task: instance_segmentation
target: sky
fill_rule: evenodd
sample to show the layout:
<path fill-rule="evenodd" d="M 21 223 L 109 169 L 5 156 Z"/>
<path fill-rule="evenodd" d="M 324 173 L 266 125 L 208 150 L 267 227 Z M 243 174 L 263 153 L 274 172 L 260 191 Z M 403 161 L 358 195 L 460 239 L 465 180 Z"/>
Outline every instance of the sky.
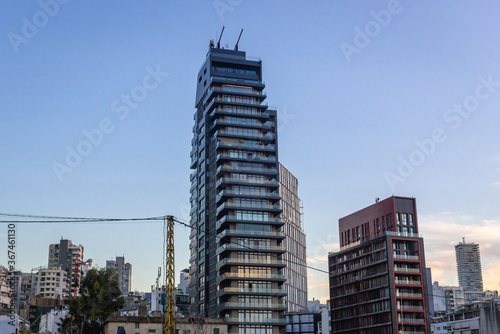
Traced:
<path fill-rule="evenodd" d="M 457 285 L 454 245 L 463 239 L 480 244 L 485 289 L 499 290 L 500 264 L 500 130 L 500 27 L 498 2 L 409 1 L 257 1 L 239 0 L 118 2 L 54 0 L 0 2 L 0 213 L 59 216 L 122 218 L 172 215 L 186 220 L 189 216 L 189 168 L 197 71 L 205 59 L 210 39 L 215 39 L 225 24 L 221 45 L 233 48 L 242 27 L 244 31 L 238 47 L 250 56 L 262 58 L 268 104 L 278 108 L 279 159 L 298 179 L 307 242 L 308 265 L 327 270 L 327 254 L 338 249 L 338 219 L 394 194 L 416 198 L 420 231 L 425 241 L 426 265 L 432 268 L 432 279 L 443 285 Z M 47 264 L 49 243 L 58 243 L 61 237 L 85 246 L 85 256 L 99 266 L 118 255 L 133 265 L 132 289 L 148 292 L 163 261 L 162 222 L 126 224 L 16 224 L 16 266 L 24 271 Z M 189 267 L 189 231 L 181 226 L 175 226 L 176 272 Z M 328 296 L 328 274 L 308 269 L 309 297 L 324 301 Z M 7 225 L 2 223 L 0 234 L 0 264 L 7 264 Z"/>

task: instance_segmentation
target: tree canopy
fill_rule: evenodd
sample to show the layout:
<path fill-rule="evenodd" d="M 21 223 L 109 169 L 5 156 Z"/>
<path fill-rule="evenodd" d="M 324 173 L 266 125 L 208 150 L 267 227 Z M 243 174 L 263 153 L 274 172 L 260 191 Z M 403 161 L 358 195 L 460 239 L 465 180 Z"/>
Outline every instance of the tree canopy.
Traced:
<path fill-rule="evenodd" d="M 118 310 L 124 306 L 124 300 L 119 285 L 118 276 L 115 269 L 105 268 L 89 270 L 86 275 L 81 281 L 79 292 L 80 296 L 75 299 L 70 299 L 69 310 L 69 316 L 62 323 L 60 333 L 71 333 L 71 329 L 75 329 L 74 333 L 104 333 L 104 323 L 107 318 Z"/>

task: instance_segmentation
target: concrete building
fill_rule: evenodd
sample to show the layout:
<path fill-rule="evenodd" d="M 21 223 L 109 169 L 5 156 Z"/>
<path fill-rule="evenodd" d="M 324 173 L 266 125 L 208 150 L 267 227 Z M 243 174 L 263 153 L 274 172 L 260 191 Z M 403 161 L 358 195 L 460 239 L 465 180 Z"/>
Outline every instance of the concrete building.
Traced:
<path fill-rule="evenodd" d="M 465 292 L 466 298 L 469 300 L 473 300 L 481 297 L 483 292 L 483 285 L 479 245 L 472 243 L 466 243 L 464 237 L 462 242 L 456 245 L 455 248 L 459 286 L 463 287 Z"/>
<path fill-rule="evenodd" d="M 285 224 L 283 228 L 286 237 L 284 242 L 285 250 L 284 258 L 286 263 L 284 270 L 286 281 L 284 285 L 287 292 L 285 299 L 288 312 L 296 312 L 307 309 L 307 278 L 306 255 L 306 237 L 301 222 L 301 202 L 298 196 L 298 179 L 293 175 L 279 162 L 279 191 L 281 198 L 280 203 L 283 211 L 281 215 Z"/>
<path fill-rule="evenodd" d="M 376 203 L 339 220 L 340 243 L 341 247 L 340 251 L 329 254 L 331 313 L 331 327 L 332 333 L 366 334 L 371 333 L 383 334 L 404 333 L 429 333 L 430 324 L 427 320 L 426 275 L 423 239 L 419 235 L 416 202 L 414 198 L 398 197 L 393 196 L 382 201 L 377 199 Z"/>
<path fill-rule="evenodd" d="M 105 334 L 119 334 L 123 333 L 148 334 L 162 334 L 164 321 L 163 317 L 128 316 L 109 316 L 105 323 Z M 228 326 L 223 319 L 199 318 L 176 318 L 176 334 L 228 334 Z"/>
<path fill-rule="evenodd" d="M 287 321 L 285 329 L 282 333 L 291 334 L 316 334 L 320 331 L 321 313 L 317 312 L 311 312 L 306 310 L 302 310 L 295 313 L 288 313 L 284 315 Z"/>
<path fill-rule="evenodd" d="M 11 300 L 10 295 L 10 286 L 8 280 L 8 270 L 4 266 L 0 266 L 0 309 L 9 309 Z"/>
<path fill-rule="evenodd" d="M 439 286 L 439 282 L 434 282 L 432 286 L 432 291 L 435 315 L 451 313 L 458 311 L 465 303 L 465 296 L 463 287 L 446 286 Z"/>
<path fill-rule="evenodd" d="M 61 237 L 59 244 L 51 244 L 49 247 L 49 251 L 48 268 L 61 268 L 67 273 L 67 277 L 69 282 L 69 286 L 72 287 L 75 275 L 74 271 L 75 263 L 84 261 L 84 248 L 81 244 L 77 245 L 73 244 L 70 240 L 64 239 Z M 78 283 L 81 280 L 80 273 L 77 273 L 76 275 Z"/>
<path fill-rule="evenodd" d="M 40 316 L 39 331 L 37 331 L 41 334 L 54 334 L 58 333 L 59 329 L 59 324 L 68 316 L 69 312 L 68 310 L 61 310 L 53 309 L 49 312 L 44 314 Z"/>
<path fill-rule="evenodd" d="M 45 299 L 56 299 L 61 301 L 65 299 L 69 299 L 71 292 L 69 284 L 69 280 L 66 272 L 61 267 L 55 268 L 41 269 L 37 272 L 32 281 L 32 290 L 35 296 L 38 296 Z"/>
<path fill-rule="evenodd" d="M 330 324 L 331 320 L 330 313 L 329 301 L 327 301 L 327 304 L 321 304 L 319 300 L 314 300 L 307 302 L 307 307 L 310 312 L 320 314 L 320 318 L 317 327 L 317 334 L 327 334 L 331 333 L 330 328 Z"/>
<path fill-rule="evenodd" d="M 286 309 L 283 299 L 286 295 L 284 269 L 286 265 L 283 257 L 285 253 L 283 228 L 284 221 L 280 216 L 282 209 L 280 205 L 277 133 L 277 111 L 270 108 L 264 102 L 266 95 L 262 78 L 262 60 L 248 57 L 245 52 L 217 47 L 212 43 L 206 58 L 198 73 L 191 157 L 191 193 L 190 278 L 191 313 L 196 315 L 227 319 L 230 333 L 277 333 L 284 325 L 283 313 Z"/>
<path fill-rule="evenodd" d="M 189 294 L 189 284 L 190 278 L 189 273 L 189 269 L 183 269 L 180 273 L 180 278 L 178 286 L 177 285 L 178 290 L 180 290 L 184 293 Z"/>
<path fill-rule="evenodd" d="M 496 334 L 500 333 L 500 302 L 488 301 L 486 302 L 477 302 L 465 305 L 462 309 L 456 312 L 434 318 L 434 322 L 431 326 L 431 333 L 436 334 Z"/>
<path fill-rule="evenodd" d="M 120 288 L 123 295 L 127 295 L 131 291 L 132 271 L 132 266 L 130 263 L 126 263 L 124 256 L 121 257 L 117 256 L 115 260 L 106 260 L 106 268 L 112 268 L 117 270 L 119 281 Z"/>

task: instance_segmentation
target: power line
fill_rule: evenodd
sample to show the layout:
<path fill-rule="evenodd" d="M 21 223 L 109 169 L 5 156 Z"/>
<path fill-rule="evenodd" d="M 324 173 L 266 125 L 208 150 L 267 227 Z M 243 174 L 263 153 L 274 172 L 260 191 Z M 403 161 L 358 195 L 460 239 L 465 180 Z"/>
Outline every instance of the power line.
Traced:
<path fill-rule="evenodd" d="M 220 239 L 224 239 L 225 238 L 223 237 L 219 237 L 218 235 L 205 231 L 201 231 L 198 227 L 192 226 L 185 222 L 180 221 L 178 218 L 174 217 L 174 221 L 184 226 L 196 229 L 197 230 L 203 232 L 208 235 L 211 235 L 215 237 Z M 324 270 L 312 267 L 302 263 L 300 263 L 285 259 L 281 259 L 284 261 L 306 267 L 306 268 L 318 271 L 324 273 L 329 274 L 329 272 Z M 240 243 L 233 242 L 229 240 L 229 243 L 237 245 L 240 247 L 248 249 L 257 252 L 261 253 L 265 253 L 265 251 L 255 249 L 249 246 L 238 244 Z M 276 259 L 278 259 L 278 257 L 276 254 Z M 271 256 L 273 256 L 272 253 Z"/>

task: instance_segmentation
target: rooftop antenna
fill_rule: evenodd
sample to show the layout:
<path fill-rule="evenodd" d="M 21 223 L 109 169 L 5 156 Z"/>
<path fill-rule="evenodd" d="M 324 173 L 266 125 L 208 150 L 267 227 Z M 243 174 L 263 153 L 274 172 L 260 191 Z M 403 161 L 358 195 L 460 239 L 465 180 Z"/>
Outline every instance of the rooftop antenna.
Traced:
<path fill-rule="evenodd" d="M 240 33 L 239 36 L 239 37 L 235 46 L 235 49 L 234 50 L 238 51 L 238 46 L 243 30 L 243 28 L 242 28 Z"/>
<path fill-rule="evenodd" d="M 225 25 L 223 25 L 223 30 L 222 28 L 221 35 L 220 34 L 219 38 L 217 45 L 217 48 L 220 49 L 220 44 L 221 38 L 223 34 L 225 27 Z"/>
<path fill-rule="evenodd" d="M 465 237 L 463 237 L 463 244 L 465 244 Z"/>

